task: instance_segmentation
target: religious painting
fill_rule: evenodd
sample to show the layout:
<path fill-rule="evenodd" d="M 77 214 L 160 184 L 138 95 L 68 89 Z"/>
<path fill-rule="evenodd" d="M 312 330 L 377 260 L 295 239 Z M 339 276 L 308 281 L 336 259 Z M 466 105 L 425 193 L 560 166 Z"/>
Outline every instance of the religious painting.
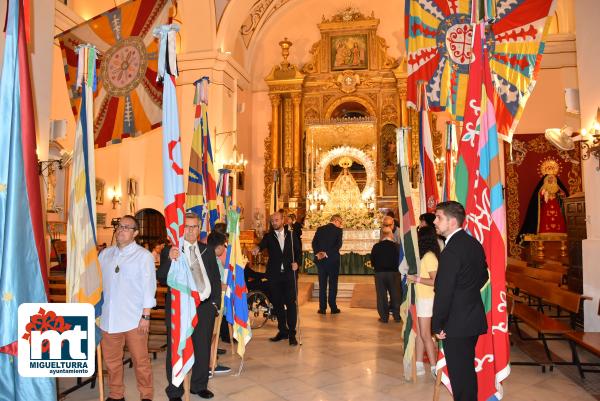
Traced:
<path fill-rule="evenodd" d="M 245 176 L 244 172 L 239 172 L 237 175 L 237 180 L 238 180 L 237 184 L 237 189 L 242 190 L 244 190 L 245 184 Z M 233 186 L 230 187 L 233 188 Z"/>
<path fill-rule="evenodd" d="M 353 35 L 347 35 L 335 36 L 331 38 L 331 70 L 335 71 L 353 69 L 368 69 L 368 38 L 366 34 L 357 34 Z"/>
<path fill-rule="evenodd" d="M 97 178 L 95 181 L 96 195 L 96 204 L 101 205 L 105 204 L 104 203 L 104 191 L 105 181 Z"/>
<path fill-rule="evenodd" d="M 106 225 L 106 220 L 107 214 L 105 213 L 98 213 L 96 214 L 97 220 L 97 227 L 105 227 Z"/>

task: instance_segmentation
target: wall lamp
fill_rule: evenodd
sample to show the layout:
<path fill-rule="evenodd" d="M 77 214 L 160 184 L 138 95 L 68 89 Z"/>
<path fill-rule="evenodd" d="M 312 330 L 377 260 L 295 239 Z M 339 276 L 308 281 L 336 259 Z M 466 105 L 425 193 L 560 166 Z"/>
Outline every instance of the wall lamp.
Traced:
<path fill-rule="evenodd" d="M 581 135 L 584 139 L 581 143 L 581 156 L 583 160 L 587 160 L 593 155 L 598 161 L 598 167 L 596 167 L 596 171 L 600 171 L 600 125 L 599 121 L 600 113 L 600 108 L 598 108 L 597 115 L 596 119 L 591 129 L 587 130 L 583 129 Z"/>
<path fill-rule="evenodd" d="M 121 195 L 122 197 L 120 190 L 117 190 L 116 186 L 112 188 L 114 189 L 109 189 L 108 192 L 108 196 L 111 200 L 113 206 L 112 209 L 116 209 L 117 204 L 121 206 Z"/>

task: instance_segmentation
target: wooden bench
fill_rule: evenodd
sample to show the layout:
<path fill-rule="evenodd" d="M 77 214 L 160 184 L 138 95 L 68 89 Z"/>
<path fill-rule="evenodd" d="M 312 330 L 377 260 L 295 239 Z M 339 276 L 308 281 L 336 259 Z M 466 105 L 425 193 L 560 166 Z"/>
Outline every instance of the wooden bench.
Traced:
<path fill-rule="evenodd" d="M 166 350 L 167 344 L 167 337 L 166 339 L 167 331 L 165 321 L 166 315 L 165 306 L 166 296 L 168 292 L 168 287 L 157 283 L 156 300 L 157 304 L 151 311 L 151 317 L 149 333 L 148 349 L 150 353 L 152 353 L 154 359 L 156 359 L 158 352 L 162 352 Z"/>
<path fill-rule="evenodd" d="M 66 283 L 63 281 L 57 280 L 59 281 L 50 281 L 48 286 L 49 288 L 48 301 L 51 303 L 62 303 L 66 302 Z"/>
<path fill-rule="evenodd" d="M 542 268 L 535 268 L 526 266 L 507 264 L 507 271 L 510 272 L 524 275 L 531 278 L 559 285 L 563 284 L 564 277 L 562 273 L 557 271 L 549 270 Z"/>
<path fill-rule="evenodd" d="M 509 323 L 513 322 L 520 338 L 526 340 L 522 335 L 519 325 L 519 321 L 525 323 L 537 333 L 537 340 L 541 340 L 552 371 L 554 364 L 548 344 L 548 340 L 566 340 L 563 336 L 573 330 L 569 324 L 544 314 L 544 305 L 554 305 L 568 312 L 573 316 L 579 312 L 581 298 L 579 294 L 562 289 L 556 285 L 545 283 L 527 276 L 510 271 L 506 273 L 507 286 L 513 288 L 514 294 L 518 295 L 522 292 L 538 300 L 537 306 L 533 307 L 517 301 L 513 296 L 511 300 Z M 545 364 L 537 362 L 510 362 L 515 365 L 530 365 L 541 366 L 545 373 Z"/>
<path fill-rule="evenodd" d="M 569 341 L 572 353 L 573 359 L 572 363 L 576 365 L 582 379 L 585 379 L 584 372 L 600 373 L 600 369 L 584 369 L 585 366 L 600 366 L 598 363 L 583 363 L 580 359 L 577 350 L 577 345 L 585 349 L 596 356 L 600 357 L 600 332 L 578 332 L 572 331 L 565 334 L 565 336 Z"/>

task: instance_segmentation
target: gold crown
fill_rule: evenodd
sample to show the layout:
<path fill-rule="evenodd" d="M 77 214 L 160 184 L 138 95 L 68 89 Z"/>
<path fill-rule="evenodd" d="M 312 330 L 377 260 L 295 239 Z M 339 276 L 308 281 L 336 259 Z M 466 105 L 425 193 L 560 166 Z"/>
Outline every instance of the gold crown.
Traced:
<path fill-rule="evenodd" d="M 344 156 L 339 159 L 338 165 L 342 167 L 343 168 L 349 168 L 352 166 L 353 162 L 353 161 L 350 157 Z"/>
<path fill-rule="evenodd" d="M 557 161 L 551 158 L 546 158 L 548 159 L 543 160 L 540 165 L 539 167 L 539 171 L 541 175 L 558 175 L 560 171 L 560 166 Z"/>

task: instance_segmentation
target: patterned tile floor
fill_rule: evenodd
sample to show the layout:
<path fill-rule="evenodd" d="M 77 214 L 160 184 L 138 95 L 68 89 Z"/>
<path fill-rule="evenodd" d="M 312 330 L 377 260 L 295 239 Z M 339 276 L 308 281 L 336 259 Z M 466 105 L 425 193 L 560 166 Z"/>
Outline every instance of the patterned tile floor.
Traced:
<path fill-rule="evenodd" d="M 295 401 L 372 400 L 419 401 L 432 400 L 434 382 L 430 376 L 419 378 L 415 384 L 404 380 L 401 351 L 400 324 L 391 323 L 385 324 L 378 323 L 376 311 L 368 309 L 353 309 L 341 304 L 342 313 L 338 315 L 317 315 L 317 303 L 309 302 L 301 307 L 302 346 L 292 348 L 286 343 L 270 343 L 267 339 L 276 333 L 276 325 L 271 322 L 254 332 L 254 337 L 248 346 L 244 368 L 241 376 L 228 375 L 218 376 L 210 380 L 209 387 L 215 394 L 214 401 L 255 401 L 282 400 Z M 540 401 L 567 400 L 592 401 L 596 399 L 592 394 L 600 394 L 596 381 L 600 380 L 600 375 L 589 374 L 585 382 L 579 379 L 574 368 L 567 367 L 543 374 L 538 367 L 515 366 L 505 385 L 505 400 L 518 401 Z M 167 400 L 164 391 L 166 384 L 163 353 L 153 363 L 155 390 L 155 401 Z M 133 369 L 126 368 L 126 400 L 140 400 L 136 390 Z M 66 400 L 98 400 L 98 392 L 88 386 L 67 396 Z M 221 362 L 237 370 L 240 361 L 229 353 L 221 358 Z M 525 361 L 529 356 L 517 347 L 513 347 L 512 359 Z M 440 401 L 449 401 L 452 397 L 442 388 Z M 191 395 L 191 401 L 200 400 L 198 396 Z M 70 384 L 65 380 L 62 384 Z"/>

